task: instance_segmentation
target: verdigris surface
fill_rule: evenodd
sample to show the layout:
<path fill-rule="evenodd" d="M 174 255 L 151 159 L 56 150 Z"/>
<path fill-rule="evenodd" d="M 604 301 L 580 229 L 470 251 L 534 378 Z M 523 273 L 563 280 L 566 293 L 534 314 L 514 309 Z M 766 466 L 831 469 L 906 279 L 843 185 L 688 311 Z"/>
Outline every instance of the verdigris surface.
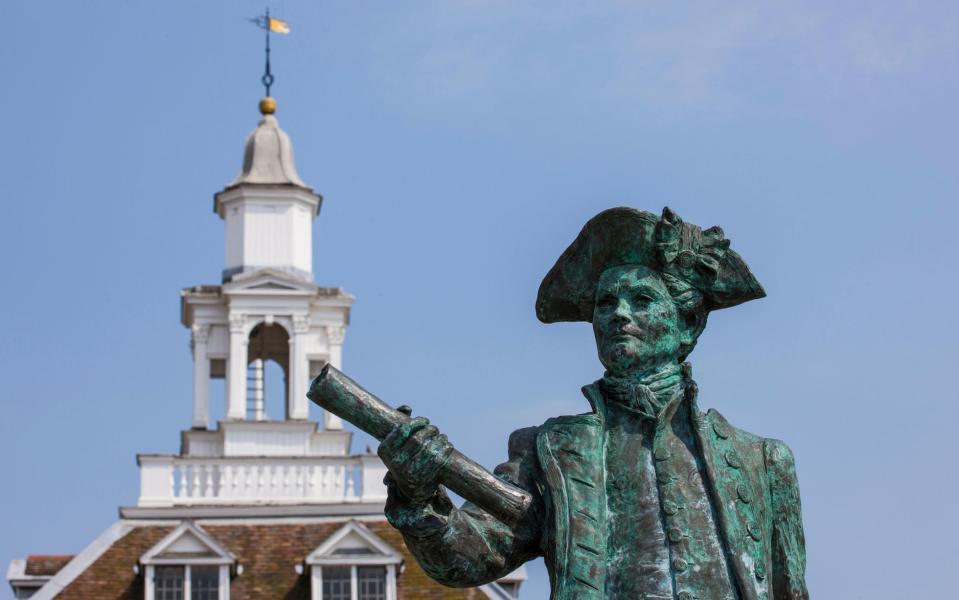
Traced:
<path fill-rule="evenodd" d="M 701 412 L 687 356 L 693 350 L 711 312 L 765 296 L 764 291 L 718 227 L 702 230 L 665 208 L 660 216 L 628 208 L 613 208 L 592 218 L 542 281 L 535 309 L 541 322 L 591 321 L 604 376 L 582 389 L 592 409 L 585 414 L 556 417 L 539 426 L 516 430 L 509 439 L 507 460 L 494 474 L 528 492 L 531 502 L 509 526 L 470 502 L 456 509 L 438 482 L 453 453 L 452 445 L 425 418 L 416 417 L 394 427 L 378 450 L 390 471 L 386 513 L 424 569 L 438 581 L 456 587 L 491 582 L 541 554 L 549 570 L 553 599 L 797 600 L 809 598 L 804 579 L 805 555 L 799 493 L 792 454 L 786 444 L 737 429 L 715 410 Z"/>

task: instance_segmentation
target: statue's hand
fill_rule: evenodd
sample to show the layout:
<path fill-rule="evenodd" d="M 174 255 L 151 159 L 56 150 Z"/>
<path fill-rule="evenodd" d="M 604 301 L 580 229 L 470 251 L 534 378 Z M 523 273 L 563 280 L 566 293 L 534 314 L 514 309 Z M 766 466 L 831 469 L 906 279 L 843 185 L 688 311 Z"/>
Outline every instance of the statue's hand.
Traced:
<path fill-rule="evenodd" d="M 443 434 L 424 417 L 417 417 L 404 424 L 397 427 L 385 437 L 376 451 L 387 467 L 395 483 L 402 495 L 416 503 L 425 503 L 435 495 L 439 484 L 438 479 L 439 472 L 448 460 L 454 448 Z M 403 406 L 398 409 L 408 415 L 412 412 L 409 407 Z"/>

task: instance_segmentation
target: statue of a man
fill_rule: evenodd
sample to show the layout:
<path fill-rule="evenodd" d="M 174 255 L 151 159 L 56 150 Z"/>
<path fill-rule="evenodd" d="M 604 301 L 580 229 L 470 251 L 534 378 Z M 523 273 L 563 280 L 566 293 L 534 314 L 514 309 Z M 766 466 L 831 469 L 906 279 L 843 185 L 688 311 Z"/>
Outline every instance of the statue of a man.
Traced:
<path fill-rule="evenodd" d="M 539 555 L 545 556 L 554 599 L 793 600 L 809 598 L 804 579 L 805 555 L 799 493 L 792 454 L 784 443 L 733 428 L 716 410 L 701 413 L 687 358 L 704 328 L 709 312 L 762 297 L 766 294 L 717 226 L 703 231 L 665 208 L 661 217 L 634 209 L 614 208 L 601 213 L 588 222 L 541 283 L 536 309 L 541 322 L 588 321 L 593 325 L 599 358 L 606 370 L 602 378 L 582 389 L 593 410 L 584 414 L 552 418 L 540 426 L 517 430 L 509 437 L 509 461 L 496 468 L 496 475 L 530 492 L 533 503 L 520 522 L 509 527 L 470 503 L 455 509 L 436 477 L 451 449 L 445 437 L 422 416 L 392 430 L 378 449 L 389 470 L 387 515 L 425 570 L 436 580 L 452 586 L 473 586 L 493 581 Z"/>

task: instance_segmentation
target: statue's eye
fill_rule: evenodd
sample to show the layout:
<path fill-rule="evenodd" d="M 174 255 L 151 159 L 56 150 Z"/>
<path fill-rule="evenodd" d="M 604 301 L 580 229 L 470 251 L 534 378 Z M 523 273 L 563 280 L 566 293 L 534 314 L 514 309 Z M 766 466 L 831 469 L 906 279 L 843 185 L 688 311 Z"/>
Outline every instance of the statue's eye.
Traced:
<path fill-rule="evenodd" d="M 637 305 L 645 306 L 653 301 L 652 297 L 646 294 L 638 294 L 633 297 L 633 303 Z"/>
<path fill-rule="evenodd" d="M 616 299 L 612 296 L 602 296 L 597 303 L 597 306 L 601 308 L 610 308 L 616 305 Z"/>

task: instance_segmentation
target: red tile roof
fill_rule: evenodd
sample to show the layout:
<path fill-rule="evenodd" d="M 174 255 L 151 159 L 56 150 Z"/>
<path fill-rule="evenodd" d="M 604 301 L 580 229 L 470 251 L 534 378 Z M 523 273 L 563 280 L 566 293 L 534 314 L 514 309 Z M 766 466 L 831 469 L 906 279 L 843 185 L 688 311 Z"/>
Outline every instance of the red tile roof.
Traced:
<path fill-rule="evenodd" d="M 273 599 L 293 600 L 310 598 L 310 570 L 305 567 L 302 574 L 297 574 L 295 568 L 330 535 L 345 525 L 347 520 L 330 522 L 273 523 L 269 524 L 219 525 L 212 522 L 201 523 L 200 527 L 236 556 L 244 572 L 232 577 L 230 588 L 231 600 Z M 143 568 L 140 574 L 134 573 L 134 567 L 142 555 L 174 529 L 175 523 L 168 526 L 143 526 L 135 528 L 118 540 L 56 597 L 63 600 L 87 600 L 94 598 L 105 600 L 139 599 L 143 597 Z M 365 526 L 405 557 L 405 571 L 397 576 L 398 600 L 486 600 L 486 594 L 475 588 L 449 588 L 432 581 L 419 566 L 406 548 L 399 533 L 384 521 L 362 521 Z"/>

